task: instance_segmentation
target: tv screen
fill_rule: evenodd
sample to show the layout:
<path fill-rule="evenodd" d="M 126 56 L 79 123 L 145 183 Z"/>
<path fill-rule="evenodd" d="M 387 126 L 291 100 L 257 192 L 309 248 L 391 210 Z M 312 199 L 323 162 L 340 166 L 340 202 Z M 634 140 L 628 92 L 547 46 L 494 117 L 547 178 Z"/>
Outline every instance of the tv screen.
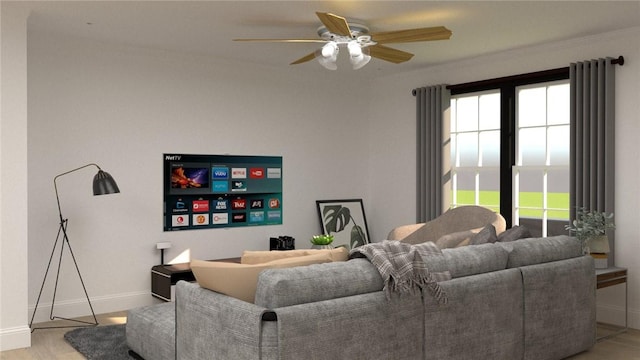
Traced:
<path fill-rule="evenodd" d="M 203 229 L 230 227 L 270 225 L 282 224 L 282 157 L 278 156 L 205 155 L 179 154 L 163 154 L 164 164 L 163 168 L 164 180 L 164 231 Z"/>

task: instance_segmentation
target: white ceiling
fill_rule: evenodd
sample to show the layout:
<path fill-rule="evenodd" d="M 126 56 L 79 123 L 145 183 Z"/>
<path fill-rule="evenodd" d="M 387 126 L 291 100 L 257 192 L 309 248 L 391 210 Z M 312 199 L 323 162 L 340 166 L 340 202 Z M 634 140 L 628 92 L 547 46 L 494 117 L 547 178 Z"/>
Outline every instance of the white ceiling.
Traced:
<path fill-rule="evenodd" d="M 388 45 L 415 54 L 414 58 L 404 64 L 392 64 L 375 58 L 357 73 L 369 76 L 384 75 L 526 46 L 574 38 L 640 26 L 640 1 L 382 1 L 264 1 L 55 1 L 21 2 L 33 10 L 29 19 L 29 31 L 45 31 L 137 46 L 200 54 L 228 61 L 256 62 L 286 68 L 289 63 L 315 50 L 319 44 L 233 42 L 232 38 L 315 38 L 317 26 L 321 25 L 315 14 L 316 11 L 329 12 L 365 22 L 372 32 L 444 25 L 454 33 L 450 40 Z M 316 61 L 295 65 L 308 71 L 327 72 Z M 339 61 L 340 71 L 353 72 L 349 65 Z M 616 56 L 620 54 L 602 54 Z"/>

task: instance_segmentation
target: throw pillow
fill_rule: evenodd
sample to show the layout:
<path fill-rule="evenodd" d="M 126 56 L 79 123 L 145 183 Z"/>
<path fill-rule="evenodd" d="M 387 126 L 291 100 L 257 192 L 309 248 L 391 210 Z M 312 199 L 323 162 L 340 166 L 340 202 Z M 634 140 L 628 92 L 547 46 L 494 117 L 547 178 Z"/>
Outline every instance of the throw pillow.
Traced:
<path fill-rule="evenodd" d="M 346 261 L 348 258 L 348 249 L 342 247 L 331 249 L 303 249 L 297 250 L 275 251 L 244 251 L 241 258 L 241 264 L 259 264 L 275 260 L 318 254 L 323 253 L 329 253 L 333 261 Z"/>
<path fill-rule="evenodd" d="M 520 239 L 532 237 L 529 231 L 526 227 L 516 225 L 511 228 L 498 235 L 497 240 L 499 242 L 508 242 Z"/>
<path fill-rule="evenodd" d="M 488 243 L 492 243 L 497 241 L 496 231 L 495 227 L 491 224 L 489 224 L 480 231 L 470 239 L 470 245 L 475 245 Z"/>
<path fill-rule="evenodd" d="M 194 260 L 191 261 L 191 268 L 198 283 L 201 287 L 231 296 L 247 302 L 253 303 L 255 298 L 255 294 L 258 275 L 262 270 L 276 268 L 284 268 L 332 262 L 332 257 L 328 252 L 311 255 L 280 259 L 260 264 L 243 264 Z"/>

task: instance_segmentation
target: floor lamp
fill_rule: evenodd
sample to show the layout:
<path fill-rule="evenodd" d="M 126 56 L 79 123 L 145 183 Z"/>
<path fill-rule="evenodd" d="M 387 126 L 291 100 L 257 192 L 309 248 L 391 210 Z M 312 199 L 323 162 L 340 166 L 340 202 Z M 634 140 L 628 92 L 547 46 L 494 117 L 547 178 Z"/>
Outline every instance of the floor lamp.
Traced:
<path fill-rule="evenodd" d="M 63 217 L 61 209 L 57 186 L 57 179 L 63 176 L 94 165 L 99 170 L 93 180 L 93 194 L 98 195 L 111 194 L 120 192 L 115 180 L 107 173 L 102 170 L 98 165 L 92 163 L 57 175 L 54 179 L 54 186 L 58 208 L 60 224 L 56 238 L 46 270 L 31 320 L 29 326 L 32 332 L 37 329 L 59 328 L 97 326 L 98 322 L 85 286 L 67 235 L 67 228 L 68 220 Z M 93 317 L 93 322 L 84 321 L 59 317 L 53 315 L 58 282 L 65 244 L 71 256 L 81 283 Z M 62 238 L 59 254 L 57 271 L 49 319 L 53 320 L 57 319 L 66 320 L 82 324 L 83 325 L 53 326 L 34 328 L 32 327 L 42 293 L 49 271 L 61 234 Z"/>

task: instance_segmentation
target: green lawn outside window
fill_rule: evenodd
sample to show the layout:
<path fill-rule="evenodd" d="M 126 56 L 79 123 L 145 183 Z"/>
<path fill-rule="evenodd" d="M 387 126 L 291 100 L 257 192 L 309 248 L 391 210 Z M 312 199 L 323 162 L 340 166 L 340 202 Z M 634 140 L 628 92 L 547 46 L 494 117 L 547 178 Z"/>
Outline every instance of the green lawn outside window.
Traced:
<path fill-rule="evenodd" d="M 542 219 L 543 211 L 543 192 L 521 192 L 519 201 L 520 205 L 520 217 L 525 218 L 529 218 Z M 548 219 L 559 220 L 569 220 L 569 193 L 548 193 L 547 205 L 548 209 L 547 214 Z M 479 205 L 489 208 L 495 211 L 499 210 L 499 191 L 481 191 L 479 194 Z M 456 206 L 471 205 L 475 205 L 475 191 L 471 190 L 458 190 L 456 193 Z"/>

